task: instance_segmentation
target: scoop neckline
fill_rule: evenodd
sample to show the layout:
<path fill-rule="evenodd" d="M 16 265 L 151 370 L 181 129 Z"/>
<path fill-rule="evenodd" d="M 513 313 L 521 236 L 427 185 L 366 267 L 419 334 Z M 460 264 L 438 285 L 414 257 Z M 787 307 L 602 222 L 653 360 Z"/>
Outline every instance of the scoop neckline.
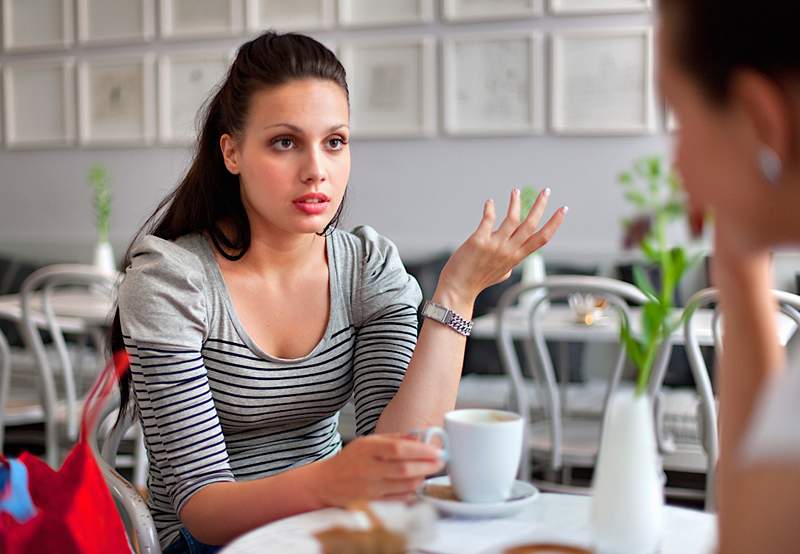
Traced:
<path fill-rule="evenodd" d="M 284 363 L 301 362 L 312 358 L 321 350 L 332 334 L 332 327 L 335 310 L 338 306 L 333 305 L 338 301 L 338 297 L 335 293 L 336 287 L 334 282 L 338 277 L 333 262 L 333 244 L 332 235 L 324 236 L 328 268 L 329 304 L 328 317 L 325 330 L 321 338 L 308 354 L 295 358 L 284 358 L 273 355 L 265 351 L 254 341 L 241 322 L 233 304 L 228 287 L 208 239 L 200 233 L 198 237 L 202 244 L 203 251 L 210 266 L 213 278 L 220 291 L 226 310 L 235 330 L 244 343 L 253 353 L 266 360 Z"/>

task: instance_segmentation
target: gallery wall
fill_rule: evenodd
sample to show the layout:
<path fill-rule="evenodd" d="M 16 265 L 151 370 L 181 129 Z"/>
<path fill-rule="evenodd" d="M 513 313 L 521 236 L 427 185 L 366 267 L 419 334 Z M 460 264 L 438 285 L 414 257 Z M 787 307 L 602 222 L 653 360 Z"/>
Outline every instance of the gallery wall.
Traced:
<path fill-rule="evenodd" d="M 629 212 L 615 179 L 641 155 L 669 155 L 671 139 L 662 103 L 653 87 L 652 8 L 645 0 L 340 0 L 271 1 L 213 0 L 44 0 L 36 5 L 53 10 L 45 29 L 30 33 L 41 22 L 28 14 L 32 2 L 3 0 L 3 145 L 0 156 L 0 249 L 39 258 L 88 260 L 94 239 L 87 173 L 91 164 L 102 163 L 111 174 L 114 197 L 111 236 L 118 254 L 161 197 L 176 184 L 190 160 L 195 111 L 239 45 L 264 27 L 303 29 L 336 50 L 348 68 L 353 108 L 353 162 L 345 224 L 370 224 L 395 241 L 407 258 L 419 258 L 457 246 L 476 226 L 484 199 L 492 196 L 502 207 L 512 186 L 552 187 L 554 205 L 570 205 L 569 219 L 545 253 L 547 257 L 601 263 L 620 257 L 620 220 Z M 49 45 L 34 49 L 29 43 L 31 37 L 49 37 Z M 14 9 L 19 20 L 8 23 Z"/>

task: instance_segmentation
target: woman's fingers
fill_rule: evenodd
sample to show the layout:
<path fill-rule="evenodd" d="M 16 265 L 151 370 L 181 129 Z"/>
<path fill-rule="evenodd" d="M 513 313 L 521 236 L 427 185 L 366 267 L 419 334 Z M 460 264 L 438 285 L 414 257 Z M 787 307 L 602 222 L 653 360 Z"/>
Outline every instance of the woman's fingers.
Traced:
<path fill-rule="evenodd" d="M 389 480 L 403 480 L 423 478 L 437 472 L 442 469 L 442 462 L 396 461 L 384 462 L 386 471 L 385 478 Z"/>
<path fill-rule="evenodd" d="M 495 207 L 492 198 L 485 201 L 482 218 L 476 231 L 476 234 L 482 234 L 486 236 L 490 236 L 493 230 L 495 221 Z"/>
<path fill-rule="evenodd" d="M 525 257 L 526 256 L 541 248 L 550 241 L 552 237 L 563 222 L 568 210 L 568 206 L 563 206 L 556 211 L 539 231 L 535 233 L 531 236 L 523 243 L 522 248 Z"/>
<path fill-rule="evenodd" d="M 496 232 L 496 234 L 502 237 L 510 237 L 519 225 L 520 217 L 520 192 L 518 188 L 513 189 L 511 194 L 506 217 Z"/>
<path fill-rule="evenodd" d="M 524 221 L 523 221 L 511 235 L 511 240 L 520 244 L 526 241 L 535 231 L 543 215 L 551 192 L 549 188 L 544 188 L 539 194 L 536 200 Z"/>
<path fill-rule="evenodd" d="M 440 463 L 440 450 L 431 445 L 410 439 L 388 436 L 381 437 L 377 435 L 373 436 L 372 447 L 373 447 L 372 454 L 374 458 L 386 462 L 405 462 L 413 460 L 416 461 Z"/>

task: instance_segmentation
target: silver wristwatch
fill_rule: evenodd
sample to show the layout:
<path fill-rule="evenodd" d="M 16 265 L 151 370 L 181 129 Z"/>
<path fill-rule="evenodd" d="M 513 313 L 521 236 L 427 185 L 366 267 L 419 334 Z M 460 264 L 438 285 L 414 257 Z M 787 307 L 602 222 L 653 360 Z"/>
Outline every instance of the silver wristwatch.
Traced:
<path fill-rule="evenodd" d="M 469 336 L 472 330 L 473 322 L 465 319 L 450 309 L 428 300 L 426 300 L 421 311 L 422 315 L 444 324 L 448 326 L 463 336 Z"/>

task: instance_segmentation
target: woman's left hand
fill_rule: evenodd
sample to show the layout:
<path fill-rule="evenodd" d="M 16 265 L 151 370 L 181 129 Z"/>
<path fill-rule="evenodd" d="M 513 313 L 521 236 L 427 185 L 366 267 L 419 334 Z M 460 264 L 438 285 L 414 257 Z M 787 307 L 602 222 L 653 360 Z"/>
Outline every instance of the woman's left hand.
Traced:
<path fill-rule="evenodd" d="M 547 244 L 563 221 L 568 207 L 560 207 L 537 232 L 537 228 L 546 207 L 550 190 L 545 188 L 539 195 L 525 220 L 520 223 L 520 189 L 513 189 L 506 217 L 497 230 L 493 230 L 495 221 L 495 208 L 492 199 L 485 202 L 482 220 L 476 230 L 450 257 L 440 276 L 438 289 L 446 289 L 449 296 L 471 304 L 480 292 L 492 285 L 503 281 L 509 277 L 513 268 L 527 256 Z"/>

